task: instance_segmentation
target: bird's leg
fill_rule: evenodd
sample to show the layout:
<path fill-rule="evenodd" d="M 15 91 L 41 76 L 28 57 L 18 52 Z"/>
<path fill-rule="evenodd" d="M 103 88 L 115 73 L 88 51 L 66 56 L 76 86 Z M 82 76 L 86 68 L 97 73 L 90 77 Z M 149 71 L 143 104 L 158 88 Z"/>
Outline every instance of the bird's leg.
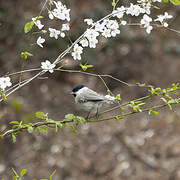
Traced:
<path fill-rule="evenodd" d="M 88 121 L 90 116 L 91 110 L 88 112 L 87 118 L 86 116 L 86 121 Z"/>
<path fill-rule="evenodd" d="M 98 111 L 98 108 L 97 107 L 96 116 L 97 121 L 99 117 Z"/>

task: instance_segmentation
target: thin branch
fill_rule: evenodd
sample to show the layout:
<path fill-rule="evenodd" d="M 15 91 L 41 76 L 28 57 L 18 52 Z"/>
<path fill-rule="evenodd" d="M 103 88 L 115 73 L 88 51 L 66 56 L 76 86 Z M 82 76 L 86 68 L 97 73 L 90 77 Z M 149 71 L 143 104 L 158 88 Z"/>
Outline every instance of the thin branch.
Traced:
<path fill-rule="evenodd" d="M 36 68 L 32 69 L 29 69 L 16 72 L 12 73 L 8 73 L 4 76 L 11 76 L 23 73 L 30 72 L 39 71 L 43 69 L 40 68 Z"/>
<path fill-rule="evenodd" d="M 123 114 L 118 115 L 105 118 L 94 120 L 96 119 L 90 120 L 87 121 L 90 123 L 91 123 L 107 121 L 115 119 L 116 120 L 124 119 L 127 115 L 128 116 L 139 113 L 141 112 L 132 111 L 127 113 L 126 113 L 122 115 Z M 62 121 L 46 122 L 39 122 L 32 124 L 32 127 L 36 127 L 52 125 L 56 125 L 57 122 L 62 123 L 73 123 L 73 120 L 65 121 L 67 120 L 62 120 Z M 28 128 L 26 127 L 20 127 L 18 128 L 9 130 L 0 135 L 0 138 L 3 138 L 14 133 L 16 133 L 24 130 Z M 160 104 L 162 105 L 157 105 L 150 108 L 142 109 L 141 113 L 142 112 L 147 112 L 152 109 L 158 109 L 168 106 L 168 104 Z"/>
<path fill-rule="evenodd" d="M 94 120 L 90 120 L 87 122 L 100 122 L 110 120 L 116 119 L 117 120 L 124 119 L 124 117 L 134 114 L 136 114 L 140 112 L 133 111 L 131 112 L 129 112 L 122 115 L 117 115 L 106 118 Z M 141 112 L 146 112 L 152 109 L 158 109 L 169 105 L 166 104 L 164 104 L 160 105 L 154 106 L 150 108 L 143 109 Z"/>

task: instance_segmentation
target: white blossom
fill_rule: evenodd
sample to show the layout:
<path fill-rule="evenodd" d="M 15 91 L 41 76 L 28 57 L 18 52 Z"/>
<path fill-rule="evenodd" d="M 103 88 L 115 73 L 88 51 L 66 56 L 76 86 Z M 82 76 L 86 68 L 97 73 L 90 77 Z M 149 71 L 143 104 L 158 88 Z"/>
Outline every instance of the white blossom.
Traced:
<path fill-rule="evenodd" d="M 160 15 L 156 16 L 159 17 L 154 20 L 155 21 L 160 21 L 158 22 L 163 23 L 163 21 L 167 19 L 170 19 L 174 16 L 167 14 L 169 13 L 165 12 L 164 15 Z"/>
<path fill-rule="evenodd" d="M 106 38 L 111 37 L 111 30 L 106 28 L 105 30 L 104 28 L 104 32 L 103 30 L 102 35 Z"/>
<path fill-rule="evenodd" d="M 54 19 L 54 16 L 52 12 L 50 10 L 49 12 L 49 19 Z"/>
<path fill-rule="evenodd" d="M 83 38 L 80 42 L 83 48 L 84 47 L 88 47 L 88 42 L 87 38 Z"/>
<path fill-rule="evenodd" d="M 45 26 L 41 24 L 41 21 L 36 19 L 37 18 L 32 18 L 32 20 L 34 23 L 38 28 L 39 29 L 41 29 Z"/>
<path fill-rule="evenodd" d="M 65 23 L 67 24 L 62 24 L 62 26 L 61 30 L 64 31 L 69 31 L 70 30 L 69 23 Z"/>
<path fill-rule="evenodd" d="M 55 37 L 53 38 L 58 39 L 58 35 L 60 35 L 60 31 L 52 28 L 49 28 L 50 33 L 50 37 Z"/>
<path fill-rule="evenodd" d="M 4 91 L 6 87 L 10 87 L 12 85 L 11 80 L 9 77 L 0 77 L 0 88 L 3 92 Z"/>
<path fill-rule="evenodd" d="M 157 17 L 154 21 L 160 21 L 158 22 L 163 23 L 164 19 L 164 16 L 162 15 L 158 15 L 158 19 Z"/>
<path fill-rule="evenodd" d="M 102 34 L 105 38 L 112 37 L 110 36 L 114 37 L 118 34 L 120 34 L 119 26 L 117 21 L 115 20 L 106 20 L 108 21 L 104 21 L 103 23 L 105 27 L 102 32 Z"/>
<path fill-rule="evenodd" d="M 86 24 L 89 25 L 93 25 L 94 24 L 92 19 L 84 19 L 84 22 L 88 23 Z"/>
<path fill-rule="evenodd" d="M 150 34 L 152 29 L 153 29 L 153 27 L 149 25 L 146 29 L 146 31 L 149 35 Z"/>
<path fill-rule="evenodd" d="M 126 14 L 129 14 L 133 16 L 138 16 L 142 13 L 145 13 L 145 10 L 138 5 L 135 5 L 131 3 L 129 8 L 127 8 Z"/>
<path fill-rule="evenodd" d="M 99 33 L 94 29 L 87 29 L 86 33 L 85 34 L 85 38 L 86 36 L 88 40 L 95 39 L 97 38 L 95 37 L 99 36 Z"/>
<path fill-rule="evenodd" d="M 95 31 L 102 32 L 103 32 L 103 31 L 105 27 L 103 23 L 102 24 L 98 23 L 95 25 Z"/>
<path fill-rule="evenodd" d="M 164 27 L 168 27 L 168 23 L 166 22 L 164 22 L 163 25 Z"/>
<path fill-rule="evenodd" d="M 38 45 L 43 48 L 43 45 L 42 45 L 45 41 L 45 39 L 40 36 L 39 38 L 38 36 L 37 43 Z"/>
<path fill-rule="evenodd" d="M 41 67 L 44 71 L 45 69 L 45 72 L 49 71 L 51 73 L 55 72 L 54 71 L 54 69 L 56 65 L 52 63 L 51 65 L 51 62 L 48 60 L 44 61 L 46 62 L 41 62 Z"/>
<path fill-rule="evenodd" d="M 64 32 L 60 32 L 60 35 L 63 39 L 65 37 L 65 33 Z"/>
<path fill-rule="evenodd" d="M 72 55 L 75 61 L 76 60 L 81 60 L 81 55 L 83 51 L 83 48 L 77 44 L 75 44 L 73 50 Z"/>
<path fill-rule="evenodd" d="M 166 11 L 164 14 L 164 18 L 166 19 L 170 19 L 174 17 L 173 16 L 168 14 Z"/>
<path fill-rule="evenodd" d="M 96 43 L 97 45 L 98 41 L 97 39 L 92 39 L 90 40 L 89 41 L 89 47 L 92 48 L 96 48 Z"/>
<path fill-rule="evenodd" d="M 114 37 L 118 34 L 120 34 L 120 30 L 118 29 L 112 29 L 111 34 L 112 37 Z"/>
<path fill-rule="evenodd" d="M 68 8 L 59 1 L 55 2 L 57 1 L 53 1 L 56 7 L 56 9 L 55 7 L 52 11 L 52 15 L 57 18 L 61 20 L 65 20 L 70 21 L 70 9 L 66 9 Z M 50 19 L 52 17 L 51 15 Z"/>
<path fill-rule="evenodd" d="M 124 20 L 122 20 L 121 23 L 122 25 L 126 25 L 128 23 Z"/>
<path fill-rule="evenodd" d="M 65 19 L 68 21 L 70 21 L 70 9 L 64 9 L 63 14 L 64 12 Z"/>
<path fill-rule="evenodd" d="M 147 4 L 147 2 L 143 4 L 142 5 L 142 9 L 144 9 L 144 13 L 148 14 L 148 16 L 151 12 L 150 8 L 151 10 L 151 3 L 149 1 Z"/>
<path fill-rule="evenodd" d="M 162 2 L 162 0 L 151 0 L 154 2 Z"/>
<path fill-rule="evenodd" d="M 145 14 L 143 17 L 143 20 L 142 18 L 140 23 L 143 25 L 144 25 L 144 27 L 150 26 L 149 25 L 151 21 L 152 23 L 152 18 Z"/>
<path fill-rule="evenodd" d="M 168 19 L 170 19 L 174 16 L 167 14 L 169 13 L 165 12 L 164 15 L 160 15 L 156 16 L 159 17 L 154 20 L 155 21 L 159 21 L 164 27 L 168 27 L 168 23 L 165 21 Z"/>
<path fill-rule="evenodd" d="M 149 35 L 150 33 L 153 28 L 150 24 L 151 21 L 152 23 L 152 18 L 145 14 L 143 17 L 143 20 L 142 18 L 140 23 L 146 28 L 146 31 Z"/>
<path fill-rule="evenodd" d="M 113 13 L 113 17 L 115 17 L 119 18 L 119 19 L 123 17 L 126 10 L 127 9 L 123 6 L 122 6 L 118 8 L 111 13 Z"/>

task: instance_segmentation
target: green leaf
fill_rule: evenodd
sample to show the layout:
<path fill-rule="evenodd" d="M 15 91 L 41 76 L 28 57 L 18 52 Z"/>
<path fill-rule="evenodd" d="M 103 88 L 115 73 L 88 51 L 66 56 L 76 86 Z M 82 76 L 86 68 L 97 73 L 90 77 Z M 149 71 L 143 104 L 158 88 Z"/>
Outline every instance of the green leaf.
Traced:
<path fill-rule="evenodd" d="M 37 118 L 42 119 L 47 119 L 48 117 L 48 113 L 44 114 L 46 113 L 40 112 L 36 112 L 35 114 Z"/>
<path fill-rule="evenodd" d="M 65 116 L 65 120 L 67 121 L 71 121 L 76 117 L 72 114 L 68 114 L 66 115 Z"/>
<path fill-rule="evenodd" d="M 121 101 L 121 97 L 119 93 L 118 96 L 117 94 L 115 98 L 119 101 Z"/>
<path fill-rule="evenodd" d="M 120 120 L 124 118 L 124 116 L 116 116 L 115 118 L 116 120 Z"/>
<path fill-rule="evenodd" d="M 27 52 L 21 52 L 21 58 L 25 60 L 30 56 L 32 56 L 34 55 L 30 53 L 26 51 Z"/>
<path fill-rule="evenodd" d="M 17 176 L 13 176 L 13 180 L 18 180 Z"/>
<path fill-rule="evenodd" d="M 63 126 L 64 125 L 60 122 L 58 122 L 56 123 L 59 128 L 62 128 Z"/>
<path fill-rule="evenodd" d="M 16 141 L 16 136 L 13 132 L 12 136 L 12 140 L 14 144 Z"/>
<path fill-rule="evenodd" d="M 180 0 L 170 0 L 170 2 L 174 5 L 180 5 Z"/>
<path fill-rule="evenodd" d="M 116 4 L 115 0 L 113 0 L 112 3 L 112 7 L 115 7 L 116 5 Z"/>
<path fill-rule="evenodd" d="M 33 132 L 34 128 L 31 126 L 30 125 L 27 129 L 28 132 L 31 133 Z"/>
<path fill-rule="evenodd" d="M 7 100 L 7 98 L 4 92 L 0 89 L 0 97 L 2 97 L 2 100 L 5 101 Z"/>
<path fill-rule="evenodd" d="M 150 111 L 149 109 L 149 116 L 151 114 L 158 115 L 159 113 L 158 112 L 153 110 L 152 108 Z"/>
<path fill-rule="evenodd" d="M 78 116 L 76 117 L 79 118 L 80 123 L 85 124 L 87 123 L 86 119 L 84 117 Z"/>
<path fill-rule="evenodd" d="M 168 0 L 161 0 L 165 3 L 168 3 L 170 1 Z"/>
<path fill-rule="evenodd" d="M 22 169 L 20 173 L 20 175 L 21 177 L 25 175 L 27 173 L 27 169 Z"/>
<path fill-rule="evenodd" d="M 39 16 L 35 17 L 35 19 L 36 21 L 43 18 L 43 16 Z"/>
<path fill-rule="evenodd" d="M 166 103 L 167 103 L 167 100 L 166 99 L 162 97 L 161 99 Z"/>
<path fill-rule="evenodd" d="M 85 71 L 89 68 L 92 68 L 93 66 L 94 65 L 90 65 L 84 64 L 85 65 L 80 64 L 80 68 L 81 67 L 83 71 Z"/>
<path fill-rule="evenodd" d="M 159 10 L 160 8 L 156 6 L 153 5 L 154 8 Z"/>
<path fill-rule="evenodd" d="M 48 127 L 46 126 L 42 126 L 41 129 L 47 131 L 48 129 Z"/>
<path fill-rule="evenodd" d="M 143 87 L 147 84 L 144 83 L 142 84 L 138 82 L 138 83 L 135 84 L 138 85 L 139 87 Z"/>
<path fill-rule="evenodd" d="M 52 174 L 50 176 L 50 180 L 54 180 L 51 178 L 55 175 L 56 171 L 55 169 Z"/>
<path fill-rule="evenodd" d="M 30 32 L 34 25 L 34 23 L 35 22 L 31 21 L 29 22 L 28 22 L 25 24 L 24 31 L 26 33 Z"/>
<path fill-rule="evenodd" d="M 72 132 L 77 133 L 78 133 L 78 132 L 73 125 L 70 124 L 69 126 L 72 131 Z"/>
<path fill-rule="evenodd" d="M 12 121 L 8 124 L 15 124 L 19 125 L 20 123 L 17 121 Z"/>

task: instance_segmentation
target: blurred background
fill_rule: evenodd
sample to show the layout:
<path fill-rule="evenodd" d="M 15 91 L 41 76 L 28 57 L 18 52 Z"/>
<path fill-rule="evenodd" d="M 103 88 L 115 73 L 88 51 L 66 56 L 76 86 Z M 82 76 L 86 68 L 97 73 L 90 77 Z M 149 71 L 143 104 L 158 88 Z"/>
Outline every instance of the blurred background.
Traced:
<path fill-rule="evenodd" d="M 95 179 L 106 180 L 126 179 L 131 180 L 180 180 L 180 111 L 178 105 L 171 111 L 167 108 L 162 109 L 159 116 L 150 116 L 145 113 L 134 115 L 123 120 L 98 123 L 90 123 L 77 127 L 79 134 L 74 134 L 70 129 L 65 128 L 57 133 L 52 129 L 46 134 L 39 136 L 25 132 L 17 137 L 17 141 L 14 145 L 10 136 L 0 141 L 0 177 L 6 179 L 12 179 L 12 167 L 19 172 L 22 168 L 26 168 L 28 172 L 24 179 L 28 180 L 46 178 L 55 170 L 54 180 L 91 180 Z M 145 30 L 134 26 L 125 26 L 121 29 L 121 33 L 117 38 L 101 39 L 96 49 L 85 49 L 82 63 L 87 62 L 95 66 L 88 72 L 111 75 L 129 83 L 139 82 L 153 85 L 157 87 L 166 88 L 174 82 L 180 82 L 180 35 L 162 28 L 154 29 L 150 35 L 146 34 Z M 41 111 L 49 113 L 49 117 L 55 120 L 62 120 L 66 114 L 71 113 L 78 115 L 87 115 L 75 106 L 73 97 L 69 93 L 76 84 L 84 84 L 101 93 L 106 93 L 106 88 L 98 78 L 76 73 L 64 73 L 56 72 L 52 75 L 48 73 L 41 78 L 37 79 L 10 96 L 6 102 L 0 104 L 0 130 L 12 128 L 8 123 L 13 120 L 22 121 L 26 123 L 37 121 L 34 116 L 34 112 Z M 26 1 L 18 0 L 0 0 L 0 77 L 9 72 L 20 71 L 22 60 L 20 56 L 21 51 L 30 51 L 34 56 L 25 62 L 25 69 L 39 67 L 41 62 L 48 58 L 51 62 L 70 44 L 67 38 L 56 41 L 45 36 L 47 42 L 43 49 L 33 44 L 39 35 L 25 35 L 23 29 L 26 22 L 37 16 L 45 1 L 37 0 Z M 71 10 L 71 25 L 70 36 L 73 42 L 83 33 L 86 27 L 82 20 L 89 17 L 96 21 L 112 11 L 111 0 L 67 0 L 66 4 Z M 106 84 L 114 94 L 120 93 L 123 103 L 133 99 L 141 97 L 148 93 L 142 88 L 128 87 L 105 77 Z M 169 21 L 169 26 L 174 29 L 180 30 L 180 6 L 173 6 L 169 4 L 160 5 L 161 9 L 154 11 L 153 17 L 166 11 L 175 17 Z M 65 60 L 67 69 L 80 69 L 79 62 L 72 60 L 71 56 L 67 56 Z M 42 23 L 58 28 L 58 21 L 50 22 L 45 11 Z M 25 73 L 22 78 L 30 78 L 34 73 Z M 134 17 L 127 22 L 139 22 Z M 13 82 L 17 81 L 20 76 L 13 76 Z M 153 98 L 152 103 L 158 104 L 157 98 Z M 131 1 L 125 1 L 122 5 L 128 5 Z"/>

